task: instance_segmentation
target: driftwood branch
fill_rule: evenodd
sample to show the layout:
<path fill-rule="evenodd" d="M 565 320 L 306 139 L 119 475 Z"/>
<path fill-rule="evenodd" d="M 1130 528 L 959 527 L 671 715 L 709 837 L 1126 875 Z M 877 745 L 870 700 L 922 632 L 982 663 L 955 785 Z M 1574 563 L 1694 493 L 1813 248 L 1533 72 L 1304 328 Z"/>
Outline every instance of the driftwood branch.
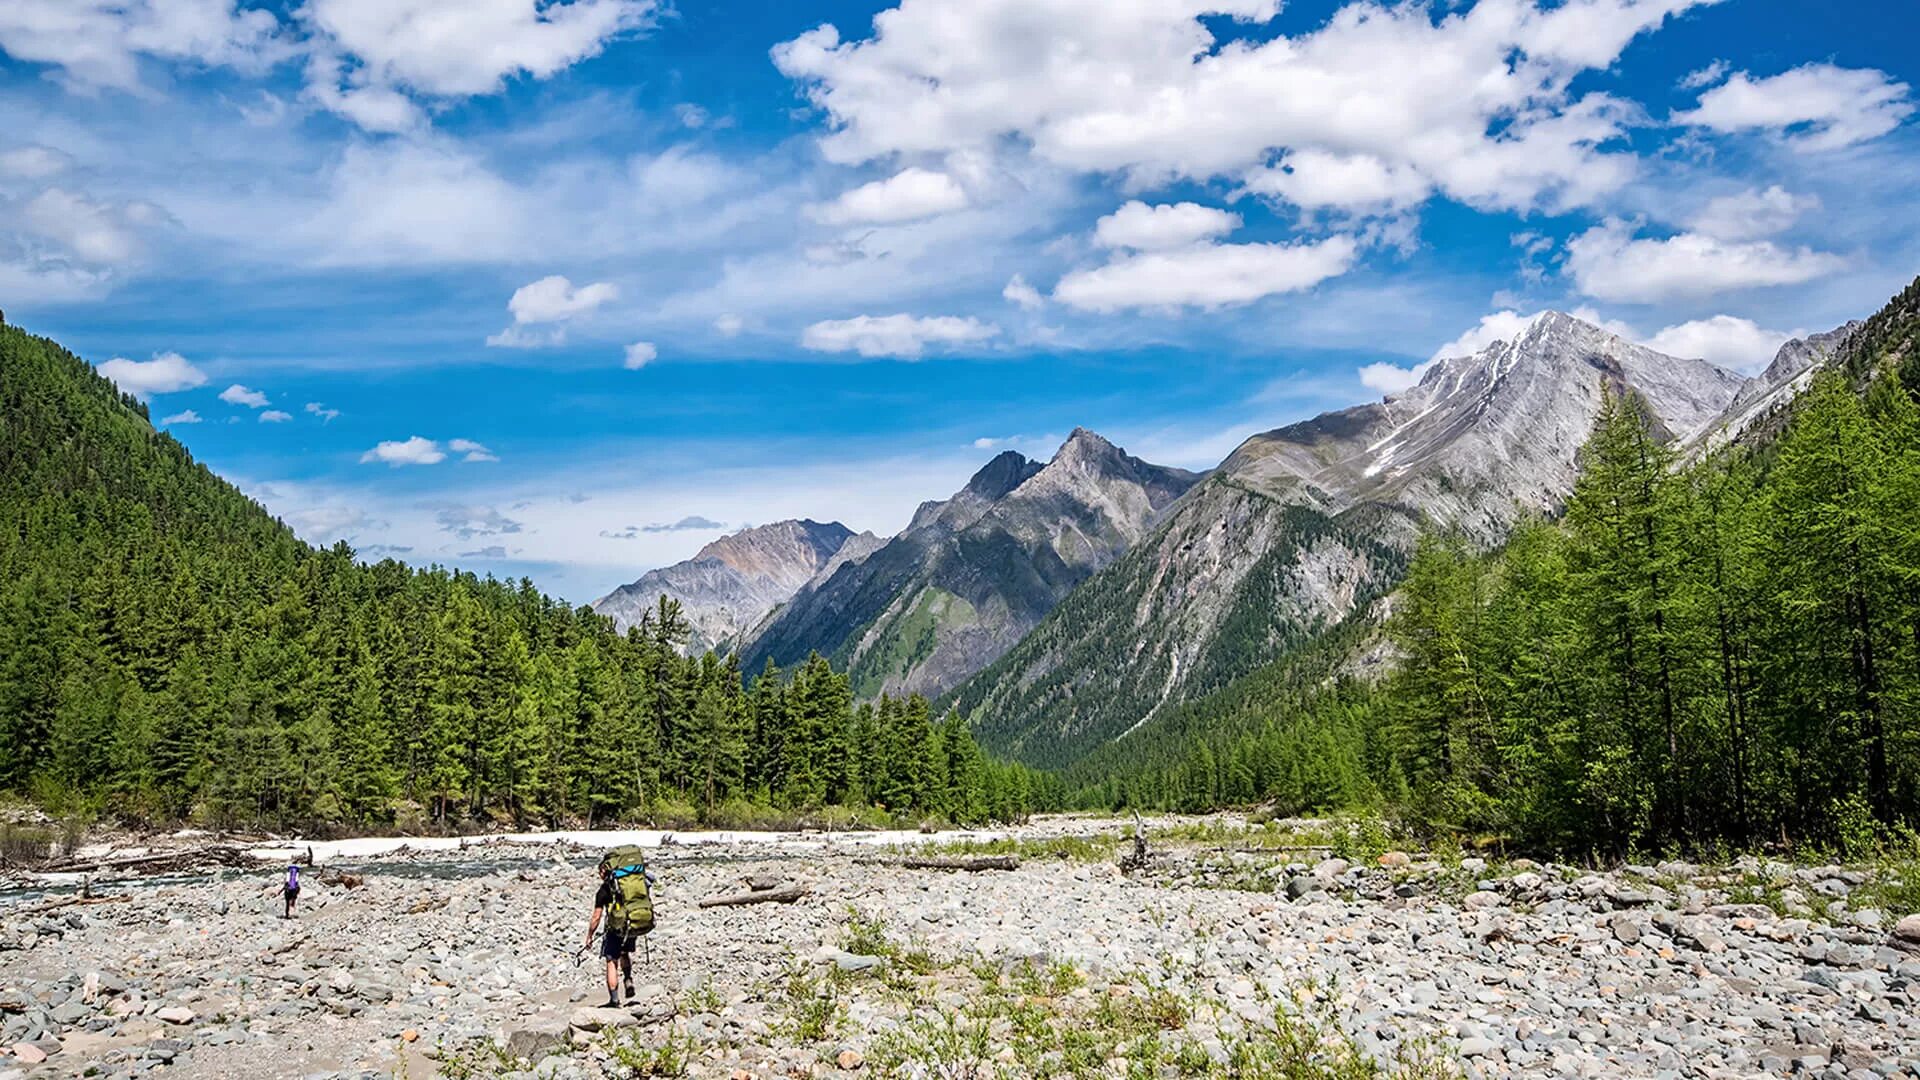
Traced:
<path fill-rule="evenodd" d="M 138 855 L 88 860 L 80 860 L 43 866 L 37 870 L 42 873 L 98 872 L 112 870 L 141 870 L 151 872 L 214 865 L 241 868 L 252 868 L 262 863 L 241 847 L 224 845 L 208 845 L 188 849 L 156 851 Z"/>
<path fill-rule="evenodd" d="M 124 901 L 130 898 L 122 894 L 103 897 L 71 897 L 42 904 L 32 907 L 13 910 L 6 914 L 9 919 L 33 916 L 55 910 L 73 906 L 90 906 Z"/>
<path fill-rule="evenodd" d="M 908 857 L 901 859 L 899 865 L 908 869 L 926 869 L 972 871 L 1003 871 L 1017 869 L 1020 863 L 1019 858 L 1013 855 L 991 855 L 986 856 L 952 857 Z"/>
<path fill-rule="evenodd" d="M 902 856 L 898 857 L 870 856 L 857 857 L 853 860 L 857 865 L 884 866 L 911 869 L 959 870 L 966 871 L 1009 870 L 1017 869 L 1021 862 L 1016 855 L 985 855 L 981 856 Z"/>
<path fill-rule="evenodd" d="M 805 885 L 791 885 L 783 888 L 749 891 L 751 892 L 716 895 L 698 901 L 698 907 L 703 908 L 738 906 L 767 902 L 791 903 L 808 894 L 809 890 Z"/>

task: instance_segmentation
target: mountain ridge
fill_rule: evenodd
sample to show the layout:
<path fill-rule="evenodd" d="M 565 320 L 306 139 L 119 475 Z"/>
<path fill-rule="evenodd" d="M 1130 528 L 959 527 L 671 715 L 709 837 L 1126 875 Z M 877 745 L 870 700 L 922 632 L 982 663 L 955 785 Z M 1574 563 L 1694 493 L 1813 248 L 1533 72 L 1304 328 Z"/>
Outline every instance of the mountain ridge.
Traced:
<path fill-rule="evenodd" d="M 655 609 L 662 595 L 679 603 L 689 626 L 688 653 L 726 649 L 830 565 L 848 544 L 861 537 L 877 541 L 871 534 L 857 534 L 839 522 L 822 523 L 809 519 L 790 519 L 739 530 L 708 543 L 688 560 L 655 569 L 593 602 L 592 609 L 611 618 L 622 633 Z"/>
<path fill-rule="evenodd" d="M 942 693 L 1005 650 L 1083 579 L 1109 563 L 1147 531 L 1153 519 L 1196 482 L 1196 474 L 1142 461 L 1085 428 L 1077 428 L 1045 464 L 1008 450 L 995 456 L 949 499 L 922 503 L 907 528 L 875 552 L 800 590 L 741 650 L 750 671 L 770 661 L 786 667 L 817 651 L 849 669 L 860 693 Z"/>
<path fill-rule="evenodd" d="M 1669 357 L 1562 312 L 1546 312 L 1508 340 L 1434 363 L 1413 387 L 1378 401 L 1330 412 L 1249 437 L 1157 524 L 1152 535 L 1086 582 L 1021 642 L 951 695 L 994 750 L 1032 764 L 1059 765 L 1147 724 L 1164 709 L 1221 687 L 1294 649 L 1383 597 L 1397 581 L 1416 537 L 1430 523 L 1456 527 L 1483 545 L 1496 543 L 1522 514 L 1553 514 L 1572 487 L 1577 459 L 1605 391 L 1632 394 L 1673 440 L 1713 424 L 1746 384 L 1746 378 L 1697 359 Z"/>

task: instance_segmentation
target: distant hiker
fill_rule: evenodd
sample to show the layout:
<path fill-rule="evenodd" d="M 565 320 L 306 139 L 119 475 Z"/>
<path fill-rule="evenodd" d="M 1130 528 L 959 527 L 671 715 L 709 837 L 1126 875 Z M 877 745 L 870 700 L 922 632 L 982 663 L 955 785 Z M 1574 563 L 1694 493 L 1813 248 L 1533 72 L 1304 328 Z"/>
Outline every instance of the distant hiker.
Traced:
<path fill-rule="evenodd" d="M 620 982 L 623 974 L 625 995 L 630 1000 L 635 994 L 632 971 L 632 956 L 635 945 L 654 928 L 654 914 L 650 891 L 651 875 L 646 867 L 643 849 L 629 845 L 613 849 L 599 863 L 600 880 L 582 951 L 592 947 L 595 934 L 605 916 L 605 932 L 601 939 L 599 954 L 604 961 L 609 1007 L 618 1007 Z"/>
<path fill-rule="evenodd" d="M 285 906 L 284 918 L 288 919 L 292 918 L 295 905 L 300 889 L 298 865 L 290 862 L 285 883 L 283 887 L 283 894 Z"/>

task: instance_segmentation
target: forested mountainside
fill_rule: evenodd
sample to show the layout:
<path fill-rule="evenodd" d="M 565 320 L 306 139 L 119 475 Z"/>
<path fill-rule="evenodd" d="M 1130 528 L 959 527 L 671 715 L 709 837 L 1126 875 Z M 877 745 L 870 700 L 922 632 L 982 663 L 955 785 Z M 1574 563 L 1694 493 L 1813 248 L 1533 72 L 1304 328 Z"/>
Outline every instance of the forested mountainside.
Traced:
<path fill-rule="evenodd" d="M 1356 623 L 1170 717 L 1189 738 L 1126 739 L 1085 760 L 1071 776 L 1087 804 L 1206 806 L 1274 799 L 1281 812 L 1390 806 L 1437 825 L 1501 835 L 1536 846 L 1583 852 L 1813 836 L 1844 844 L 1920 821 L 1920 451 L 1920 281 L 1799 369 L 1805 390 L 1728 448 L 1676 468 L 1677 449 L 1641 396 L 1609 391 L 1580 458 L 1581 471 L 1561 519 L 1528 518 L 1490 555 L 1457 528 L 1424 535 L 1386 626 L 1402 660 L 1378 685 L 1340 677 L 1340 659 L 1363 635 Z"/>
<path fill-rule="evenodd" d="M 953 696 L 989 747 L 1031 764 L 1068 765 L 1287 655 L 1368 608 L 1398 582 L 1417 535 L 1430 522 L 1456 527 L 1485 545 L 1497 543 L 1520 516 L 1556 512 L 1574 483 L 1576 452 L 1591 431 L 1607 389 L 1639 397 L 1666 439 L 1694 432 L 1713 422 L 1746 381 L 1703 361 L 1663 356 L 1568 315 L 1547 312 L 1512 341 L 1495 343 L 1473 356 L 1443 359 L 1403 394 L 1252 437 L 1174 507 L 1151 535 L 1076 591 L 1027 637 Z"/>
<path fill-rule="evenodd" d="M 617 631 L 624 632 L 656 608 L 662 595 L 678 603 L 690 629 L 683 651 L 691 655 L 712 651 L 732 652 L 742 634 L 751 630 L 814 578 L 847 558 L 859 558 L 880 544 L 872 534 L 855 534 L 839 522 L 821 523 L 810 520 L 787 520 L 740 530 L 707 544 L 691 559 L 650 571 L 591 604 L 595 611 L 612 619 Z"/>
<path fill-rule="evenodd" d="M 310 825 L 453 824 L 474 816 L 540 821 L 749 816 L 759 807 L 886 806 L 892 813 L 974 820 L 1018 813 L 1027 797 L 1027 773 L 987 763 L 958 719 L 936 722 L 920 698 L 855 705 L 847 680 L 817 658 L 744 691 L 738 667 L 709 655 L 688 659 L 678 652 L 688 627 L 673 603 L 660 604 L 623 637 L 607 618 L 547 598 L 533 588 L 443 569 L 420 571 L 390 560 L 363 566 L 344 544 L 316 551 L 149 423 L 146 408 L 52 341 L 0 325 L 0 786 L 52 806 L 107 808 L 130 817 Z"/>
<path fill-rule="evenodd" d="M 876 551 L 805 587 L 742 646 L 743 666 L 750 672 L 767 661 L 786 664 L 818 651 L 850 674 L 857 695 L 920 693 L 933 696 L 952 688 L 1016 643 L 1081 582 L 1119 557 L 1151 529 L 1161 513 L 1197 481 L 1195 474 L 1140 461 L 1091 431 L 1077 429 L 1044 465 L 1009 450 L 994 458 L 949 500 L 922 504 L 908 528 Z"/>

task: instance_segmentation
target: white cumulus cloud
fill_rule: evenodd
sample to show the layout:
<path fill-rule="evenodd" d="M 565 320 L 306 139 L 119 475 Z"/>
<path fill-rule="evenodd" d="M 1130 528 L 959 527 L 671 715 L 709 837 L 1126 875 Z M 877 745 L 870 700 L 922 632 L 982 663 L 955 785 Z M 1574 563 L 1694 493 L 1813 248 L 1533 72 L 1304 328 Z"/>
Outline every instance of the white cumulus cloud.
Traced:
<path fill-rule="evenodd" d="M 830 225 L 889 224 L 918 220 L 964 209 L 970 204 L 965 190 L 949 175 L 916 167 L 909 167 L 886 179 L 869 182 L 846 192 L 832 202 L 810 208 L 811 215 L 817 220 Z"/>
<path fill-rule="evenodd" d="M 537 347 L 562 343 L 565 339 L 565 327 L 557 325 L 589 313 L 618 296 L 617 286 L 606 282 L 596 282 L 577 287 L 564 275 L 551 275 L 517 288 L 508 301 L 508 307 L 514 321 L 512 325 L 486 339 L 486 345 L 497 347 Z"/>
<path fill-rule="evenodd" d="M 392 467 L 416 465 L 433 465 L 445 460 L 446 454 L 437 442 L 415 435 L 405 440 L 383 441 L 364 453 L 359 460 L 363 463 L 384 463 Z"/>
<path fill-rule="evenodd" d="M 1044 306 L 1045 300 L 1038 290 L 1026 281 L 1023 275 L 1015 273 L 1002 290 L 1002 297 L 1024 310 L 1033 311 Z"/>
<path fill-rule="evenodd" d="M 258 421 L 262 423 L 280 423 L 292 420 L 291 414 L 280 410 L 266 410 L 259 415 Z"/>
<path fill-rule="evenodd" d="M 1410 165 L 1390 162 L 1372 154 L 1349 154 L 1311 148 L 1288 152 L 1276 165 L 1251 172 L 1244 181 L 1247 192 L 1273 197 L 1306 209 L 1369 210 L 1390 210 L 1422 203 L 1431 193 L 1433 183 L 1420 170 Z"/>
<path fill-rule="evenodd" d="M 1096 222 L 1094 241 L 1102 247 L 1150 251 L 1184 247 L 1229 234 L 1239 227 L 1242 221 L 1238 214 L 1189 202 L 1154 205 L 1133 199 Z"/>
<path fill-rule="evenodd" d="M 156 394 L 170 393 L 201 386 L 207 381 L 206 374 L 178 353 L 169 351 L 157 354 L 147 362 L 115 357 L 97 366 L 99 373 L 113 381 L 122 391 L 144 398 Z"/>
<path fill-rule="evenodd" d="M 951 346 L 978 343 L 991 338 L 999 332 L 998 327 L 971 317 L 938 316 L 934 317 L 915 317 L 905 313 L 885 316 L 857 316 L 849 319 L 820 321 L 805 327 L 800 344 L 808 350 L 834 353 L 855 352 L 864 357 L 894 357 L 912 359 L 920 357 L 929 346 Z"/>
<path fill-rule="evenodd" d="M 202 419 L 197 412 L 191 409 L 163 417 L 160 423 L 164 426 L 195 424 L 202 422 Z"/>
<path fill-rule="evenodd" d="M 642 341 L 630 344 L 625 347 L 623 365 L 627 370 L 639 370 L 658 357 L 658 349 L 653 343 Z"/>
<path fill-rule="evenodd" d="M 314 62 L 308 68 L 309 93 L 318 103 L 373 131 L 392 131 L 419 118 L 407 94 L 448 99 L 496 93 L 514 76 L 544 79 L 600 52 L 610 40 L 646 28 L 658 7 L 652 0 L 309 0 L 297 12 L 313 35 Z"/>
<path fill-rule="evenodd" d="M 1306 289 L 1349 270 L 1358 254 L 1358 243 L 1348 236 L 1335 236 L 1318 242 L 1215 244 L 1123 255 L 1099 267 L 1069 273 L 1054 286 L 1052 299 L 1078 309 L 1107 313 L 1132 308 L 1218 307 L 1251 302 L 1267 296 Z"/>
<path fill-rule="evenodd" d="M 286 44 L 279 39 L 279 23 L 272 13 L 257 7 L 242 8 L 235 0 L 9 0 L 0 6 L 0 48 L 20 61 L 57 66 L 64 80 L 80 88 L 139 89 L 141 57 L 255 71 L 286 54 Z"/>
<path fill-rule="evenodd" d="M 1750 319 L 1721 314 L 1666 327 L 1645 340 L 1643 344 L 1667 355 L 1704 359 L 1714 364 L 1750 375 L 1763 369 L 1786 341 L 1807 335 L 1805 330 L 1778 330 L 1763 328 Z"/>
<path fill-rule="evenodd" d="M 1908 85 L 1879 70 L 1842 68 L 1828 63 L 1812 63 L 1757 80 L 1745 72 L 1737 72 L 1701 95 L 1695 109 L 1675 112 L 1673 121 L 1725 133 L 1765 131 L 1779 135 L 1795 149 L 1811 152 L 1834 150 L 1888 134 L 1915 111 Z"/>
<path fill-rule="evenodd" d="M 474 440 L 463 438 L 455 438 L 448 441 L 447 447 L 451 452 L 463 455 L 463 461 L 471 463 L 494 462 L 500 459 L 486 446 Z"/>
<path fill-rule="evenodd" d="M 257 409 L 265 408 L 269 403 L 267 395 L 262 392 L 237 383 L 229 386 L 219 394 L 219 400 L 231 404 Z"/>
<path fill-rule="evenodd" d="M 775 63 L 828 118 L 822 150 L 834 162 L 865 162 L 905 155 L 990 154 L 1016 140 L 1042 160 L 1071 170 L 1122 174 L 1143 187 L 1172 179 L 1249 181 L 1267 194 L 1311 205 L 1402 205 L 1434 189 L 1471 204 L 1513 209 L 1588 203 L 1631 177 L 1635 159 L 1612 145 L 1642 116 L 1637 107 L 1603 92 L 1575 93 L 1578 74 L 1610 68 L 1631 41 L 1699 0 L 1491 0 L 1473 5 L 1347 3 L 1317 27 L 1293 34 L 1266 32 L 1282 5 L 1276 0 L 1165 0 L 1153 3 L 1100 0 L 976 0 L 954 5 L 909 0 L 875 18 L 871 37 L 844 39 L 836 26 L 822 25 L 774 48 Z M 1230 43 L 1218 39 L 1213 28 L 1231 20 L 1247 25 Z"/>
<path fill-rule="evenodd" d="M 1775 184 L 1764 190 L 1753 189 L 1713 198 L 1688 223 L 1692 231 L 1723 240 L 1745 240 L 1774 235 L 1787 229 L 1804 213 L 1817 208 L 1820 202 L 1816 197 L 1795 195 Z"/>
<path fill-rule="evenodd" d="M 1638 303 L 1701 298 L 1729 291 L 1802 283 L 1835 272 L 1845 265 L 1839 256 L 1802 247 L 1785 247 L 1769 241 L 1730 241 L 1687 231 L 1665 239 L 1638 238 L 1630 225 L 1612 219 L 1568 241 L 1566 268 L 1582 292 L 1602 300 Z"/>

